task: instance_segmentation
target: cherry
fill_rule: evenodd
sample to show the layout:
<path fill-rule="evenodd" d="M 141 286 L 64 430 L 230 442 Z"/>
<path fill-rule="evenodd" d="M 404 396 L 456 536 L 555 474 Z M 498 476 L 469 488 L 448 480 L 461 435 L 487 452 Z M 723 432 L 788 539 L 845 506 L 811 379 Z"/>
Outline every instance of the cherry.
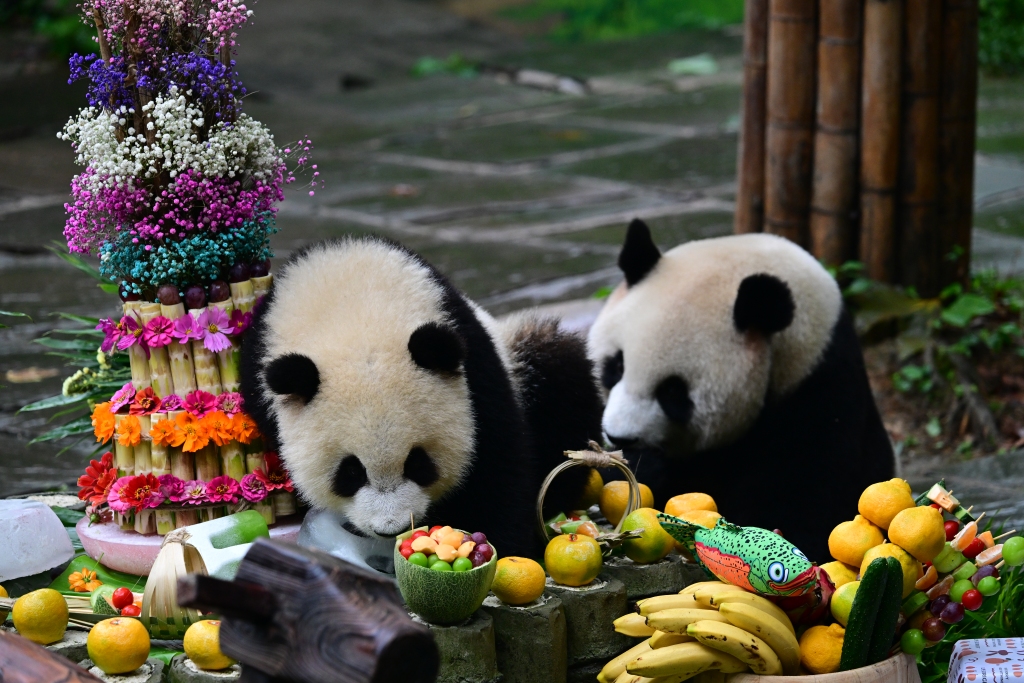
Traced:
<path fill-rule="evenodd" d="M 181 301 L 177 287 L 170 284 L 163 284 L 157 290 L 157 297 L 161 304 L 167 306 L 172 306 L 182 302 Z"/>
<path fill-rule="evenodd" d="M 944 527 L 946 539 L 948 541 L 952 541 L 960 529 L 959 523 L 955 520 L 952 520 L 945 522 Z"/>
<path fill-rule="evenodd" d="M 120 587 L 115 590 L 111 596 L 111 603 L 115 608 L 120 609 L 132 604 L 134 601 L 134 596 L 131 590 L 125 587 Z"/>
<path fill-rule="evenodd" d="M 926 639 L 932 642 L 937 642 L 942 640 L 945 635 L 946 629 L 945 624 L 938 618 L 933 617 L 924 621 L 922 625 L 922 630 Z"/>
<path fill-rule="evenodd" d="M 963 607 L 971 611 L 975 611 L 981 607 L 984 598 L 980 591 L 976 589 L 970 589 L 963 594 L 961 601 Z"/>
<path fill-rule="evenodd" d="M 986 547 L 984 543 L 981 539 L 976 537 L 962 552 L 965 558 L 970 559 L 976 558 Z"/>
<path fill-rule="evenodd" d="M 133 604 L 130 604 L 121 609 L 121 616 L 132 617 L 137 617 L 141 615 L 141 608 Z"/>

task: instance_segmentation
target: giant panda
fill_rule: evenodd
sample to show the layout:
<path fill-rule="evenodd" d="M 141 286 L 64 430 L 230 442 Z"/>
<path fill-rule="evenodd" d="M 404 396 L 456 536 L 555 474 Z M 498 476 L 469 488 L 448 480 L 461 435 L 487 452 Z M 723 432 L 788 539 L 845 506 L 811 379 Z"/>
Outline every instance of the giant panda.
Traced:
<path fill-rule="evenodd" d="M 602 423 L 606 438 L 627 453 L 639 480 L 652 487 L 657 505 L 682 492 L 702 491 L 711 495 L 728 522 L 779 530 L 814 561 L 828 561 L 827 538 L 835 525 L 856 515 L 858 496 L 868 485 L 895 476 L 893 451 L 872 396 L 856 332 L 836 282 L 810 254 L 786 239 L 768 234 L 738 235 L 688 242 L 661 254 L 643 221 L 631 222 L 618 261 L 625 279 L 612 293 L 589 331 L 588 349 L 607 397 Z"/>
<path fill-rule="evenodd" d="M 247 410 L 287 466 L 302 499 L 313 507 L 299 540 L 334 551 L 349 560 L 390 573 L 393 537 L 415 525 L 436 523 L 486 533 L 501 555 L 537 555 L 541 550 L 535 507 L 539 485 L 548 472 L 564 459 L 563 450 L 585 448 L 590 439 L 600 438 L 602 401 L 582 337 L 561 331 L 555 321 L 519 316 L 502 325 L 458 291 L 419 255 L 382 237 L 346 238 L 305 247 L 277 272 L 273 286 L 257 308 L 242 347 L 242 393 Z M 549 510 L 569 508 L 579 496 L 587 474 L 574 467 L 548 493 Z"/>

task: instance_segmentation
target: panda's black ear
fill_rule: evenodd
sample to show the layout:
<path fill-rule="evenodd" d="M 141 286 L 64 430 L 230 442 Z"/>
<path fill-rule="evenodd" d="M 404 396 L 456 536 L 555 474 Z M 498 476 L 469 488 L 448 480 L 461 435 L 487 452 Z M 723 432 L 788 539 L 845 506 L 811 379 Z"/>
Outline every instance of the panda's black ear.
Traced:
<path fill-rule="evenodd" d="M 452 328 L 432 321 L 421 326 L 412 333 L 409 339 L 408 348 L 414 362 L 421 367 L 428 370 L 456 373 L 466 356 L 466 349 L 464 341 Z"/>
<path fill-rule="evenodd" d="M 635 218 L 628 226 L 624 244 L 618 258 L 618 265 L 623 272 L 628 286 L 632 286 L 639 282 L 653 269 L 660 259 L 661 255 L 653 240 L 648 226 L 642 221 Z"/>
<path fill-rule="evenodd" d="M 276 358 L 267 365 L 264 374 L 267 385 L 274 393 L 285 396 L 294 396 L 300 398 L 303 402 L 308 404 L 317 394 L 320 382 L 320 375 L 316 364 L 307 356 L 295 353 L 291 353 Z"/>
<path fill-rule="evenodd" d="M 742 333 L 753 331 L 768 335 L 784 330 L 793 322 L 795 306 L 790 289 L 786 283 L 772 275 L 762 273 L 746 277 L 740 284 L 734 306 L 733 315 L 734 324 L 737 330 Z"/>

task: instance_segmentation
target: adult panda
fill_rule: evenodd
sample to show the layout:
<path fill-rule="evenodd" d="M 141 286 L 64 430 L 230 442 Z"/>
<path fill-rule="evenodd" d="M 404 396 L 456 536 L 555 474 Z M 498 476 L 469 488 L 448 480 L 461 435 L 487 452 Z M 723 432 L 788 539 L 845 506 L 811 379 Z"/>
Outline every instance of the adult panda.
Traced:
<path fill-rule="evenodd" d="M 470 531 L 484 531 L 503 555 L 536 555 L 542 551 L 536 527 L 535 503 L 540 483 L 549 470 L 564 459 L 563 450 L 585 448 L 588 440 L 600 436 L 601 397 L 582 337 L 560 331 L 554 321 L 520 317 L 501 325 L 457 290 L 421 257 L 393 242 L 377 238 L 348 238 L 305 247 L 280 269 L 269 293 L 258 307 L 242 348 L 242 392 L 247 410 L 288 467 L 300 495 L 312 508 L 299 539 L 380 571 L 390 572 L 394 536 L 415 524 L 447 524 Z M 575 467 L 549 494 L 552 509 L 569 509 L 581 492 L 586 473 Z"/>
<path fill-rule="evenodd" d="M 618 261 L 626 279 L 611 295 L 589 332 L 588 347 L 607 395 L 602 427 L 608 439 L 625 450 L 641 480 L 652 487 L 657 505 L 682 492 L 703 491 L 714 497 L 723 516 L 736 524 L 781 530 L 814 561 L 828 561 L 827 537 L 837 523 L 852 518 L 864 487 L 894 476 L 893 451 L 873 399 L 856 333 L 835 280 L 811 255 L 790 241 L 768 234 L 740 235 L 688 242 L 661 255 L 644 222 L 631 222 Z"/>

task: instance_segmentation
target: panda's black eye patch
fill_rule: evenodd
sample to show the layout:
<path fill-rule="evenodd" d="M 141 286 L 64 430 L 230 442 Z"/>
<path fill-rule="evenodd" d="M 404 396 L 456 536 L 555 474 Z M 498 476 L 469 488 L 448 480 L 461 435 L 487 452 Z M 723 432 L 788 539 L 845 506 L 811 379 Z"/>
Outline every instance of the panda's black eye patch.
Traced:
<path fill-rule="evenodd" d="M 276 358 L 267 365 L 264 375 L 268 387 L 276 394 L 287 396 L 295 396 L 301 399 L 304 403 L 309 403 L 319 391 L 320 377 L 316 364 L 307 356 L 295 353 L 291 353 Z"/>
<path fill-rule="evenodd" d="M 336 495 L 343 497 L 353 497 L 368 481 L 367 472 L 358 457 L 354 455 L 347 455 L 340 463 L 335 473 L 332 489 Z"/>
<path fill-rule="evenodd" d="M 439 476 L 436 466 L 426 452 L 422 447 L 417 446 L 411 449 L 404 465 L 404 477 L 417 484 L 422 487 L 427 487 L 436 482 Z"/>
<path fill-rule="evenodd" d="M 605 358 L 602 365 L 601 382 L 606 389 L 611 390 L 622 378 L 624 374 L 624 356 L 621 350 L 614 355 Z"/>
<path fill-rule="evenodd" d="M 694 405 L 689 394 L 689 388 L 685 380 L 677 376 L 671 376 L 661 381 L 655 391 L 655 397 L 666 416 L 672 421 L 681 425 L 687 424 L 692 416 Z"/>

